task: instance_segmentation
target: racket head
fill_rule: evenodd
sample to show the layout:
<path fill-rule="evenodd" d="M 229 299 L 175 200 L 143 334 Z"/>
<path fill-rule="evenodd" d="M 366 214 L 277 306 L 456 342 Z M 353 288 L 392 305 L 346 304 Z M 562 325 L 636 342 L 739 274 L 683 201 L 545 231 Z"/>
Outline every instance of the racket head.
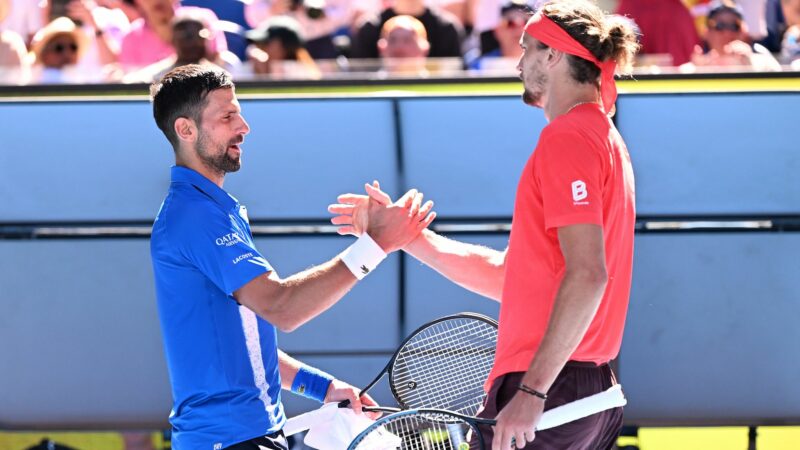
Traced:
<path fill-rule="evenodd" d="M 415 410 L 403 410 L 386 416 L 377 420 L 357 436 L 348 446 L 348 450 L 486 450 L 482 435 L 474 419 L 447 411 L 435 409 L 417 409 Z"/>
<path fill-rule="evenodd" d="M 473 313 L 460 313 L 437 319 L 422 326 L 409 335 L 395 353 L 389 365 L 389 384 L 393 395 L 403 409 L 440 409 L 470 416 L 476 415 L 486 395 L 483 386 L 493 366 L 497 339 L 497 322 L 489 317 Z"/>

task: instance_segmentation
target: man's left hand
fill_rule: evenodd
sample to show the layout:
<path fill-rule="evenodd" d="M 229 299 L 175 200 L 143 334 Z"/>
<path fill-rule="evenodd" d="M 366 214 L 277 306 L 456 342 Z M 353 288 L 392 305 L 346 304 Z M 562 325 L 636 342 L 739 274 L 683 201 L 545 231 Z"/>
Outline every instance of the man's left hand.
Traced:
<path fill-rule="evenodd" d="M 518 392 L 505 407 L 501 410 L 496 419 L 497 423 L 494 427 L 494 437 L 492 443 L 492 450 L 508 450 L 512 448 L 512 438 L 517 449 L 522 449 L 528 443 L 533 441 L 535 436 L 535 429 L 543 413 L 544 407 L 544 400 L 524 393 Z"/>
<path fill-rule="evenodd" d="M 435 219 L 436 213 L 432 211 L 433 201 L 428 201 L 422 204 L 422 194 L 415 189 L 411 189 L 396 201 L 392 202 L 391 198 L 381 190 L 378 182 L 374 181 L 372 185 L 365 185 L 368 195 L 350 194 L 343 194 L 338 197 L 338 204 L 329 205 L 328 211 L 336 215 L 330 222 L 338 226 L 337 232 L 342 235 L 353 235 L 358 236 L 367 231 L 370 221 L 370 210 L 374 214 L 386 209 L 398 209 L 405 210 L 407 216 L 396 218 L 400 220 L 413 218 L 412 223 L 418 225 L 417 235 Z"/>
<path fill-rule="evenodd" d="M 366 412 L 362 411 L 362 406 L 379 406 L 369 395 L 365 394 L 359 397 L 360 390 L 345 382 L 334 379 L 329 386 L 324 401 L 325 403 L 332 402 L 339 402 L 345 400 L 349 400 L 350 406 L 356 414 L 364 414 L 370 419 L 375 420 L 382 415 L 378 412 Z"/>

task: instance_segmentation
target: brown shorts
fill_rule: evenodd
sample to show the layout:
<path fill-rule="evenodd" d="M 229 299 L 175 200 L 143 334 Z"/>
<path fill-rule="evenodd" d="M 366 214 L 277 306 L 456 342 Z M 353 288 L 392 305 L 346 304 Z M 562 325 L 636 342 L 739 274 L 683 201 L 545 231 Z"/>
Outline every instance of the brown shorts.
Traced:
<path fill-rule="evenodd" d="M 622 427 L 623 411 L 621 407 L 612 409 L 557 427 L 535 433 L 535 440 L 527 445 L 523 450 L 604 450 L 612 448 Z M 548 398 L 545 404 L 545 411 L 570 402 L 604 391 L 617 383 L 615 376 L 608 364 L 597 366 L 592 363 L 570 361 L 565 366 L 548 392 Z M 515 372 L 498 377 L 493 383 L 478 417 L 495 419 L 498 413 L 518 391 L 517 387 L 525 373 Z M 480 426 L 486 450 L 499 450 L 491 448 L 493 433 L 492 427 Z"/>

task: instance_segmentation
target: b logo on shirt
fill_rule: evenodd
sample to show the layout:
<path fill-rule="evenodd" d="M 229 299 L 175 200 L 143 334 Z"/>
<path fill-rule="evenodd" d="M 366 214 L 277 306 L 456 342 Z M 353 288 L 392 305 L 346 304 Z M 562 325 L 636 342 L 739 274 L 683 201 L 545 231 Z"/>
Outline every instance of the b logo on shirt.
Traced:
<path fill-rule="evenodd" d="M 586 199 L 588 196 L 588 194 L 585 182 L 581 180 L 576 180 L 571 183 L 573 201 L 577 204 L 582 200 Z M 582 204 L 588 204 L 588 202 L 583 202 Z"/>

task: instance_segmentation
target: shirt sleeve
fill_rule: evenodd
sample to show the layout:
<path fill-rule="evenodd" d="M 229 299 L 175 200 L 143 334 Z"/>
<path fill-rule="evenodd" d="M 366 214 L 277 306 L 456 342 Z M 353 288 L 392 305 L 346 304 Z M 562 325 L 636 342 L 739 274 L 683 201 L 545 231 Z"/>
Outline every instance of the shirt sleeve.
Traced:
<path fill-rule="evenodd" d="M 125 67 L 128 68 L 136 67 L 135 50 L 135 36 L 129 33 L 122 37 L 120 44 L 120 50 L 118 58 L 119 63 Z"/>
<path fill-rule="evenodd" d="M 444 22 L 441 28 L 437 34 L 437 42 L 431 42 L 433 48 L 435 45 L 437 51 L 431 56 L 442 57 L 462 57 L 461 44 L 463 32 L 457 23 L 453 22 Z"/>
<path fill-rule="evenodd" d="M 542 135 L 542 140 L 537 148 L 539 164 L 537 163 L 534 175 L 540 186 L 541 190 L 546 230 L 576 224 L 603 224 L 603 162 L 599 152 L 594 149 L 586 139 L 577 133 L 562 132 L 556 134 Z"/>
<path fill-rule="evenodd" d="M 377 43 L 379 39 L 379 29 L 373 21 L 375 19 L 373 19 L 364 22 L 357 30 L 353 37 L 353 41 L 351 47 L 351 54 L 353 58 L 377 58 L 378 54 Z"/>
<path fill-rule="evenodd" d="M 256 277 L 272 271 L 271 266 L 255 247 L 250 238 L 234 219 L 220 211 L 207 211 L 200 213 L 194 211 L 190 213 L 182 214 L 171 229 L 171 242 L 178 242 L 180 252 L 219 289 L 230 295 Z"/>

